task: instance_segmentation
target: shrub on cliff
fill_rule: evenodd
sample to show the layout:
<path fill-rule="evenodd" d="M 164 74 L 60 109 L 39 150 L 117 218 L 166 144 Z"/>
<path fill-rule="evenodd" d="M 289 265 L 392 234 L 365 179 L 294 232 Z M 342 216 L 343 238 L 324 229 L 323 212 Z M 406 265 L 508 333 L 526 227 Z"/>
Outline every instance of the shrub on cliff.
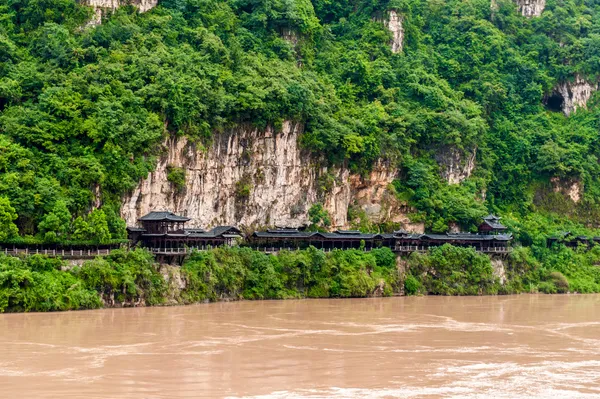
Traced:
<path fill-rule="evenodd" d="M 269 255 L 246 248 L 219 248 L 211 251 L 194 253 L 181 268 L 187 282 L 187 286 L 182 296 L 186 302 L 192 302 L 225 298 L 240 299 L 275 299 L 305 297 L 365 297 L 373 295 L 379 290 L 378 295 L 391 295 L 397 288 L 397 274 L 394 261 L 392 268 L 388 253 L 384 250 L 380 251 L 381 267 L 373 254 L 355 250 L 335 251 L 327 254 L 313 247 L 300 251 L 282 251 L 276 255 Z"/>
<path fill-rule="evenodd" d="M 500 286 L 498 279 L 494 275 L 489 256 L 477 253 L 473 248 L 461 248 L 446 244 L 440 247 L 434 248 L 424 254 L 414 253 L 410 256 L 408 261 L 410 274 L 419 280 L 427 293 L 437 295 L 470 295 L 497 294 Z"/>
<path fill-rule="evenodd" d="M 0 255 L 0 312 L 56 311 L 100 308 L 102 304 L 98 295 L 95 291 L 86 287 L 84 283 L 73 274 L 61 271 L 60 267 L 63 263 L 58 260 L 45 258 L 38 255 L 33 256 L 25 260 Z"/>
<path fill-rule="evenodd" d="M 558 272 L 551 272 L 549 275 L 549 279 L 556 288 L 557 293 L 567 293 L 569 290 L 569 283 L 565 276 L 562 273 Z"/>
<path fill-rule="evenodd" d="M 422 286 L 418 279 L 413 276 L 409 274 L 405 277 L 404 284 L 404 289 L 405 295 L 412 296 L 410 295 L 415 295 L 419 293 Z"/>
<path fill-rule="evenodd" d="M 185 169 L 171 165 L 167 165 L 167 181 L 169 181 L 174 188 L 176 193 L 181 193 L 185 189 L 186 179 L 186 174 Z"/>
<path fill-rule="evenodd" d="M 83 266 L 73 268 L 72 274 L 80 278 L 87 288 L 92 289 L 99 293 L 106 302 L 113 302 L 117 304 L 130 305 L 143 303 L 147 305 L 155 305 L 163 303 L 166 297 L 167 286 L 165 280 L 155 267 L 153 256 L 145 250 L 137 249 L 133 251 L 117 250 L 109 256 L 85 262 Z"/>

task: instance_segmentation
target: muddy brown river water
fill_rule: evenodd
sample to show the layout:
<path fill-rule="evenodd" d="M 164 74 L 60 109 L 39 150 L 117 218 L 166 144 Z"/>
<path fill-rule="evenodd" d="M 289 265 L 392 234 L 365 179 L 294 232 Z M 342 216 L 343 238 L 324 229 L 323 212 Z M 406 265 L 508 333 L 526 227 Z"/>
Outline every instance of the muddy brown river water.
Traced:
<path fill-rule="evenodd" d="M 123 309 L 41 314 L 0 314 L 0 398 L 177 398 L 181 397 L 240 398 L 600 398 L 600 295 L 547 296 L 523 295 L 518 296 L 450 298 L 444 297 L 278 301 L 221 303 L 182 307 Z"/>

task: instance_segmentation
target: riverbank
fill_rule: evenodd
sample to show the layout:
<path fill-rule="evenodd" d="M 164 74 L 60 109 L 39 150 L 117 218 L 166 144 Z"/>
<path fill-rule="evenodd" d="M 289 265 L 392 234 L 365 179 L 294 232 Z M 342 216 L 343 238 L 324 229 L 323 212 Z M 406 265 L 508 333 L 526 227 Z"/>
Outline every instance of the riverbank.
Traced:
<path fill-rule="evenodd" d="M 349 250 L 326 253 L 313 248 L 269 255 L 246 248 L 220 248 L 192 254 L 181 267 L 155 264 L 153 256 L 144 250 L 117 251 L 109 256 L 70 266 L 63 260 L 34 256 L 23 258 L 0 256 L 0 312 L 54 311 L 114 307 L 163 306 L 225 300 L 374 297 L 400 295 L 492 295 L 528 292 L 558 293 L 575 292 L 600 292 L 599 249 L 580 253 L 564 248 L 546 256 L 543 263 L 527 248 L 517 248 L 506 259 L 492 259 L 471 249 L 446 246 L 400 259 L 386 247 L 370 251 Z"/>

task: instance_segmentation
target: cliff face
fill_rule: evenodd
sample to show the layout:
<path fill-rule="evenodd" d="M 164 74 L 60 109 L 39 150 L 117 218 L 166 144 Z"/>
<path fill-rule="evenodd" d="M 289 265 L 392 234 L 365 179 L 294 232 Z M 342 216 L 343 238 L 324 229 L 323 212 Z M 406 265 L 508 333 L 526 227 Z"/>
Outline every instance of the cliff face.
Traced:
<path fill-rule="evenodd" d="M 552 177 L 550 181 L 553 191 L 557 193 L 561 193 L 566 196 L 570 198 L 574 203 L 579 203 L 582 197 L 583 189 L 581 181 L 572 179 L 561 179 L 557 177 Z"/>
<path fill-rule="evenodd" d="M 477 148 L 474 148 L 470 153 L 462 151 L 453 147 L 449 147 L 437 152 L 435 158 L 439 165 L 442 178 L 449 184 L 458 184 L 470 177 L 475 167 L 476 154 Z"/>
<path fill-rule="evenodd" d="M 81 4 L 93 7 L 94 11 L 94 15 L 88 25 L 97 25 L 101 23 L 102 18 L 107 12 L 111 12 L 126 4 L 130 4 L 138 8 L 140 12 L 145 12 L 153 8 L 158 4 L 158 0 L 133 0 L 129 1 L 125 0 L 82 0 Z"/>
<path fill-rule="evenodd" d="M 555 92 L 559 93 L 562 98 L 562 109 L 565 115 L 568 116 L 579 108 L 585 108 L 591 96 L 597 89 L 598 85 L 587 81 L 582 77 L 576 74 L 574 81 L 566 81 L 559 83 L 555 89 Z"/>
<path fill-rule="evenodd" d="M 404 35 L 403 20 L 403 16 L 398 14 L 395 10 L 390 10 L 388 19 L 385 24 L 392 34 L 391 49 L 393 53 L 397 53 L 402 51 L 403 45 Z"/>
<path fill-rule="evenodd" d="M 152 210 L 169 210 L 191 218 L 190 226 L 238 225 L 244 227 L 254 227 L 270 225 L 296 227 L 309 223 L 308 211 L 313 204 L 320 202 L 330 214 L 333 228 L 348 228 L 348 209 L 351 205 L 361 208 L 371 221 L 382 222 L 388 221 L 409 222 L 392 194 L 387 190 L 396 175 L 396 170 L 382 162 L 378 163 L 368 177 L 363 177 L 351 174 L 346 168 L 329 168 L 318 166 L 320 162 L 298 147 L 298 138 L 304 127 L 300 124 L 285 122 L 279 133 L 270 128 L 265 131 L 241 127 L 217 135 L 209 148 L 204 149 L 183 138 L 171 138 L 165 143 L 166 153 L 154 172 L 144 179 L 132 193 L 123 200 L 122 215 L 129 225 L 135 225 L 137 219 Z M 185 171 L 185 186 L 178 190 L 168 179 L 169 171 L 179 167 Z"/>
<path fill-rule="evenodd" d="M 539 17 L 542 13 L 545 7 L 546 0 L 516 0 L 519 11 L 523 16 L 528 17 Z"/>

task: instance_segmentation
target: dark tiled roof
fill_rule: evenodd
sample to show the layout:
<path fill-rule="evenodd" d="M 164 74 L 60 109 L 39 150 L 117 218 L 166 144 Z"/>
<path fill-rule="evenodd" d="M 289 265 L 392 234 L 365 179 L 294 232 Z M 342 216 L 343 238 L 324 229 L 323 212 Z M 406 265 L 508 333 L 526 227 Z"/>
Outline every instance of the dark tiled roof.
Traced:
<path fill-rule="evenodd" d="M 286 230 L 288 231 L 280 230 L 268 230 L 260 232 L 255 232 L 251 235 L 258 238 L 306 238 L 313 236 L 314 232 L 301 232 L 297 230 Z"/>
<path fill-rule="evenodd" d="M 301 232 L 297 229 L 293 228 L 282 228 L 280 229 L 268 229 L 266 232 L 273 234 L 296 234 Z"/>
<path fill-rule="evenodd" d="M 362 233 L 358 230 L 336 230 L 336 232 L 334 233 L 345 235 L 359 235 Z"/>
<path fill-rule="evenodd" d="M 142 221 L 165 221 L 182 222 L 186 222 L 190 220 L 189 218 L 177 215 L 171 212 L 163 211 L 159 212 L 151 212 L 137 220 Z"/>
<path fill-rule="evenodd" d="M 458 233 L 454 234 L 425 234 L 420 237 L 422 239 L 427 239 L 435 241 L 458 241 L 462 240 L 483 241 L 508 241 L 512 239 L 512 235 L 501 234 L 495 235 L 488 235 L 468 233 Z"/>
<path fill-rule="evenodd" d="M 492 214 L 490 214 L 483 218 L 483 220 L 495 221 L 499 221 L 497 220 L 501 219 L 501 218 Z"/>
<path fill-rule="evenodd" d="M 189 235 L 192 238 L 218 238 L 227 236 L 231 237 L 232 236 L 241 236 L 241 231 L 233 226 L 217 226 L 209 231 L 205 231 L 193 233 Z"/>
<path fill-rule="evenodd" d="M 492 221 L 488 220 L 484 220 L 484 223 L 491 227 L 492 229 L 499 230 L 505 230 L 506 228 L 505 226 L 499 223 Z"/>
<path fill-rule="evenodd" d="M 135 227 L 127 227 L 127 230 L 133 232 L 145 232 L 146 230 L 147 229 Z"/>
<path fill-rule="evenodd" d="M 549 237 L 549 239 L 554 240 L 561 240 L 566 238 L 572 235 L 572 233 L 567 231 L 566 232 L 562 231 L 564 232 L 560 232 L 555 235 L 551 237 Z"/>
<path fill-rule="evenodd" d="M 215 226 L 210 232 L 214 234 L 216 236 L 220 236 L 226 234 L 226 233 L 230 235 L 240 235 L 241 231 L 235 227 L 233 226 Z"/>
<path fill-rule="evenodd" d="M 205 233 L 206 231 L 206 230 L 199 228 L 188 228 L 183 230 L 186 231 L 184 232 L 191 234 L 196 234 Z"/>
<path fill-rule="evenodd" d="M 341 234 L 339 231 L 333 232 L 308 232 L 289 229 L 279 229 L 277 230 L 268 230 L 264 232 L 254 232 L 252 236 L 258 238 L 282 238 L 305 239 L 319 240 L 321 239 L 336 240 L 334 239 L 343 240 L 370 240 L 377 239 L 392 238 L 393 234 L 384 235 L 376 233 L 362 233 L 359 231 L 353 231 L 350 233 L 345 232 Z"/>
<path fill-rule="evenodd" d="M 321 235 L 324 237 L 330 239 L 353 240 L 363 240 L 380 239 L 383 237 L 379 234 L 375 233 L 363 233 L 359 232 L 348 234 L 344 233 L 340 234 L 338 231 L 333 233 L 316 233 Z"/>

